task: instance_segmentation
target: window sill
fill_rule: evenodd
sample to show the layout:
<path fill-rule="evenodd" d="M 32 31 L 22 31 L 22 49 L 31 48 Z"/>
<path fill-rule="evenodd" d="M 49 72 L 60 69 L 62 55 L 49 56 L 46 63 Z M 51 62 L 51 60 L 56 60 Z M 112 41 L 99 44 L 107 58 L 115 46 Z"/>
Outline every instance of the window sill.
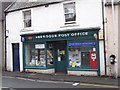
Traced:
<path fill-rule="evenodd" d="M 98 69 L 94 69 L 82 68 L 69 68 L 66 70 L 75 71 L 98 71 Z"/>
<path fill-rule="evenodd" d="M 45 66 L 26 66 L 23 68 L 28 69 L 47 69 L 47 67 Z"/>
<path fill-rule="evenodd" d="M 28 69 L 50 69 L 55 67 L 53 66 L 46 66 L 48 67 L 44 66 L 26 66 L 23 68 Z"/>
<path fill-rule="evenodd" d="M 23 28 L 21 31 L 20 29 L 20 32 L 24 32 L 33 31 L 35 30 L 31 29 L 31 27 L 27 28 Z"/>
<path fill-rule="evenodd" d="M 71 27 L 76 27 L 81 25 L 76 24 L 76 22 L 72 23 L 68 22 L 70 23 L 65 23 L 65 25 L 60 27 L 60 28 Z"/>
<path fill-rule="evenodd" d="M 76 24 L 76 21 L 68 21 L 70 22 L 65 22 L 65 25 Z"/>

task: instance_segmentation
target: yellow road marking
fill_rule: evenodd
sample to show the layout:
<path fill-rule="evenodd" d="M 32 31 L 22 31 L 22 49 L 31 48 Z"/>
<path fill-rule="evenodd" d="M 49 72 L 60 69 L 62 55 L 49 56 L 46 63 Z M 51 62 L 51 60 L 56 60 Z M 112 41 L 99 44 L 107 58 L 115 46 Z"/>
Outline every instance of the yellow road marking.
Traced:
<path fill-rule="evenodd" d="M 120 86 L 116 86 L 108 85 L 96 84 L 90 84 L 84 83 L 80 83 L 80 86 L 93 86 L 106 88 L 120 88 Z"/>

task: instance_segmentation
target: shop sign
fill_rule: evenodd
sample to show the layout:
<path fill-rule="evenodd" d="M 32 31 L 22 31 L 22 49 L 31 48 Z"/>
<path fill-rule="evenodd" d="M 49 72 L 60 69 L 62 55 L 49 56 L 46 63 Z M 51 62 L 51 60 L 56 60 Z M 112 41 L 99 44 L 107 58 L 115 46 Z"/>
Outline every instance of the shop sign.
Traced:
<path fill-rule="evenodd" d="M 29 35 L 28 40 L 32 40 L 33 38 L 34 37 L 30 36 Z"/>
<path fill-rule="evenodd" d="M 35 47 L 37 49 L 44 49 L 45 48 L 45 44 L 36 44 Z"/>
<path fill-rule="evenodd" d="M 73 37 L 84 36 L 88 36 L 88 32 L 79 32 L 77 33 L 72 33 L 58 34 L 52 34 L 42 35 L 38 35 L 34 37 L 37 39 L 42 39 L 55 38 L 60 38 Z"/>
<path fill-rule="evenodd" d="M 69 46 L 95 46 L 95 42 L 71 42 L 70 41 Z"/>
<path fill-rule="evenodd" d="M 75 37 L 80 38 L 78 37 L 83 38 L 84 36 L 84 39 L 87 35 L 88 39 L 90 37 L 91 38 L 92 36 L 92 39 L 97 39 L 98 37 L 97 33 L 92 31 L 93 32 L 89 31 L 85 31 L 81 32 L 80 31 L 78 32 L 68 32 L 64 33 L 66 32 L 62 33 L 51 33 L 43 34 L 39 34 L 24 36 L 20 36 L 23 37 L 25 38 L 23 39 L 22 37 L 21 39 L 22 42 L 29 41 L 38 40 L 42 39 L 40 40 L 47 39 L 64 39 L 73 38 L 77 38 Z"/>

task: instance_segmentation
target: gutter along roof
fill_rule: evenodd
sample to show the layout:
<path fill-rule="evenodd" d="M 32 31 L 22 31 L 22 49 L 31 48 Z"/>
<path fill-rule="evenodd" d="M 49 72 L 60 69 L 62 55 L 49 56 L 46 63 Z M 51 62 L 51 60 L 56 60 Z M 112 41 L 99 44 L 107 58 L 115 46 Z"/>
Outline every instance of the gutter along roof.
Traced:
<path fill-rule="evenodd" d="M 28 0 L 25 2 L 21 2 L 18 0 L 17 0 L 14 2 L 9 6 L 8 7 L 5 11 L 6 12 L 11 12 L 20 10 L 25 9 L 36 7 L 42 6 L 46 5 L 59 3 L 63 1 L 66 1 L 64 0 L 44 0 L 33 2 L 29 2 Z"/>

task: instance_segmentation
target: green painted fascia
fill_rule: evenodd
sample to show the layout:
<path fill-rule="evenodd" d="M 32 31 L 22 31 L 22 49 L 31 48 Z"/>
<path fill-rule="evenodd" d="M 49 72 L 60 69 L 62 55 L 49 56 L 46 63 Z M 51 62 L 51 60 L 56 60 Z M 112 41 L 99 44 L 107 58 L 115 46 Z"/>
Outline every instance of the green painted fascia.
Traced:
<path fill-rule="evenodd" d="M 97 49 L 98 53 L 97 51 L 98 55 L 98 74 L 100 77 L 100 55 L 99 50 L 100 52 L 99 47 L 99 41 L 96 42 L 98 42 L 97 45 Z"/>
<path fill-rule="evenodd" d="M 25 43 L 23 43 L 23 53 L 22 51 L 23 55 L 23 68 L 24 68 L 26 63 L 25 58 L 26 53 L 25 50 Z"/>
<path fill-rule="evenodd" d="M 28 69 L 47 69 L 47 67 L 43 66 L 45 67 L 41 66 L 26 66 L 23 68 Z"/>
<path fill-rule="evenodd" d="M 54 68 L 54 66 L 52 64 L 51 66 L 49 65 L 48 64 L 47 69 Z"/>
<path fill-rule="evenodd" d="M 52 41 L 65 40 L 73 40 L 77 39 L 82 40 L 82 39 L 87 40 L 92 39 L 90 40 L 95 40 L 94 36 L 95 35 L 93 34 L 98 32 L 98 30 L 90 31 L 92 30 L 85 31 L 87 30 L 82 31 L 78 30 L 80 31 L 75 31 L 73 30 L 72 32 L 68 31 L 66 32 L 52 33 L 42 33 L 36 34 L 24 35 L 20 35 L 25 38 L 25 41 L 23 42 L 32 43 L 30 42 L 34 43 L 38 42 L 38 44 L 41 40 L 41 42 L 46 41 Z M 70 33 L 68 34 L 77 33 L 82 33 L 82 32 L 86 32 L 90 33 L 86 36 L 86 35 L 84 36 L 80 35 L 82 36 L 75 36 L 61 37 L 47 38 L 36 38 L 36 36 L 41 36 L 52 35 L 57 34 L 55 35 L 61 34 L 65 34 Z M 31 36 L 34 38 L 32 40 L 28 40 L 28 37 Z"/>
<path fill-rule="evenodd" d="M 24 66 L 24 69 L 51 69 L 55 67 L 52 66 L 47 66 L 49 67 L 43 66 Z"/>
<path fill-rule="evenodd" d="M 72 71 L 98 71 L 98 69 L 94 69 L 84 68 L 67 68 L 67 70 Z"/>
<path fill-rule="evenodd" d="M 69 51 L 68 47 L 69 49 L 68 42 L 70 41 L 67 41 L 67 49 L 66 53 L 67 57 L 66 56 L 67 64 L 67 69 L 69 66 Z"/>

